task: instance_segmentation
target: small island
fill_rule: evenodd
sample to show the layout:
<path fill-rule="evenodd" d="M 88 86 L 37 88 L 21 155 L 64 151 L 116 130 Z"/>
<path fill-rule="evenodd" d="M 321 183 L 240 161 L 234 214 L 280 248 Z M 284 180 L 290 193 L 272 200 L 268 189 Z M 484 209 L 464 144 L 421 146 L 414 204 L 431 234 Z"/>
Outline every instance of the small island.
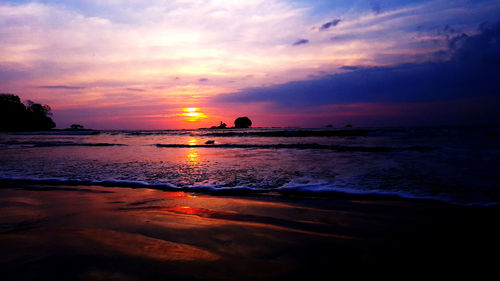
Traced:
<path fill-rule="evenodd" d="M 232 129 L 239 128 L 237 129 L 244 128 L 250 128 L 252 124 L 252 122 L 249 117 L 244 116 L 246 117 L 238 117 L 234 122 L 234 127 L 227 128 L 227 124 L 221 121 L 219 126 L 213 126 L 209 128 L 212 129 Z"/>

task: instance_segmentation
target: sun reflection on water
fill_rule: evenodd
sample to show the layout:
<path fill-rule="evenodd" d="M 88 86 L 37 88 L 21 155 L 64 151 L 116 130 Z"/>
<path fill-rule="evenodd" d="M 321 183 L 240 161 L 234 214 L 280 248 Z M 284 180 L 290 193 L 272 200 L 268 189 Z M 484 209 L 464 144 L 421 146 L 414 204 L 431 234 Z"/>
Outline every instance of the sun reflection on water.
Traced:
<path fill-rule="evenodd" d="M 188 150 L 187 158 L 189 162 L 193 163 L 197 163 L 198 161 L 198 156 L 199 156 L 196 150 L 197 149 L 191 148 L 190 148 L 189 152 Z"/>
<path fill-rule="evenodd" d="M 188 141 L 188 145 L 193 147 L 189 148 L 189 150 L 187 152 L 187 159 L 189 163 L 193 164 L 197 164 L 198 162 L 198 158 L 199 156 L 197 148 L 194 147 L 195 146 L 197 145 L 197 141 L 195 138 L 191 137 Z"/>
<path fill-rule="evenodd" d="M 195 138 L 190 138 L 188 141 L 188 145 L 193 146 L 197 145 L 197 142 Z"/>

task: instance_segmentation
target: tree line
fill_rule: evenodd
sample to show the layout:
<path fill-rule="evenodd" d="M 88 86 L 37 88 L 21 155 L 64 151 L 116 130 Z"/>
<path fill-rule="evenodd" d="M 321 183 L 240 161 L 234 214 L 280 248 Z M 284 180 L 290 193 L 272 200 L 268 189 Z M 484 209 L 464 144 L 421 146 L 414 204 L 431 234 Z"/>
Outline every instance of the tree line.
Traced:
<path fill-rule="evenodd" d="M 37 103 L 29 100 L 24 103 L 23 104 L 17 95 L 4 93 L 0 93 L 0 131 L 39 131 L 50 130 L 56 126 L 55 122 L 51 119 L 52 114 L 50 106 Z"/>

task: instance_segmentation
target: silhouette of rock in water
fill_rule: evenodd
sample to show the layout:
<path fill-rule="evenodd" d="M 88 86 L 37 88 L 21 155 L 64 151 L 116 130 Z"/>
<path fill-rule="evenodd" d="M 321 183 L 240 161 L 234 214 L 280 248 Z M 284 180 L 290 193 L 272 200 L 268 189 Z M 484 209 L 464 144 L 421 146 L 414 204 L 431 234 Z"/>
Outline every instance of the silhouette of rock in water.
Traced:
<path fill-rule="evenodd" d="M 56 125 L 50 117 L 52 115 L 50 106 L 38 104 L 28 100 L 26 105 L 22 103 L 20 99 L 17 95 L 0 93 L 0 131 L 38 131 L 49 130 L 55 127 Z"/>
<path fill-rule="evenodd" d="M 211 129 L 226 129 L 227 127 L 227 125 L 221 121 L 219 126 L 212 126 Z"/>
<path fill-rule="evenodd" d="M 79 124 L 72 124 L 70 127 L 70 129 L 75 130 L 83 130 L 84 128 L 84 126 Z"/>
<path fill-rule="evenodd" d="M 250 119 L 247 117 L 239 117 L 234 121 L 235 127 L 236 128 L 247 128 L 251 127 L 252 123 Z"/>

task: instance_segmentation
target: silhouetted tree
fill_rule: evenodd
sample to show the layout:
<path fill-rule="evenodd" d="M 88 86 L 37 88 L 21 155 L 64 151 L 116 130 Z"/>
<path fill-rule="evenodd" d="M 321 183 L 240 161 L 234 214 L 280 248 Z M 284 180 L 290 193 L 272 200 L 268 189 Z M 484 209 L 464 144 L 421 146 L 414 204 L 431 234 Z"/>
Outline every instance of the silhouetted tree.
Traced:
<path fill-rule="evenodd" d="M 236 128 L 247 128 L 251 127 L 252 123 L 250 119 L 247 117 L 238 117 L 234 122 Z"/>
<path fill-rule="evenodd" d="M 55 127 L 56 125 L 50 117 L 52 115 L 51 108 L 47 105 L 42 105 L 31 101 L 27 101 L 27 105 L 23 104 L 18 96 L 11 94 L 2 94 L 0 96 L 0 131 L 26 131 L 49 130 Z"/>

